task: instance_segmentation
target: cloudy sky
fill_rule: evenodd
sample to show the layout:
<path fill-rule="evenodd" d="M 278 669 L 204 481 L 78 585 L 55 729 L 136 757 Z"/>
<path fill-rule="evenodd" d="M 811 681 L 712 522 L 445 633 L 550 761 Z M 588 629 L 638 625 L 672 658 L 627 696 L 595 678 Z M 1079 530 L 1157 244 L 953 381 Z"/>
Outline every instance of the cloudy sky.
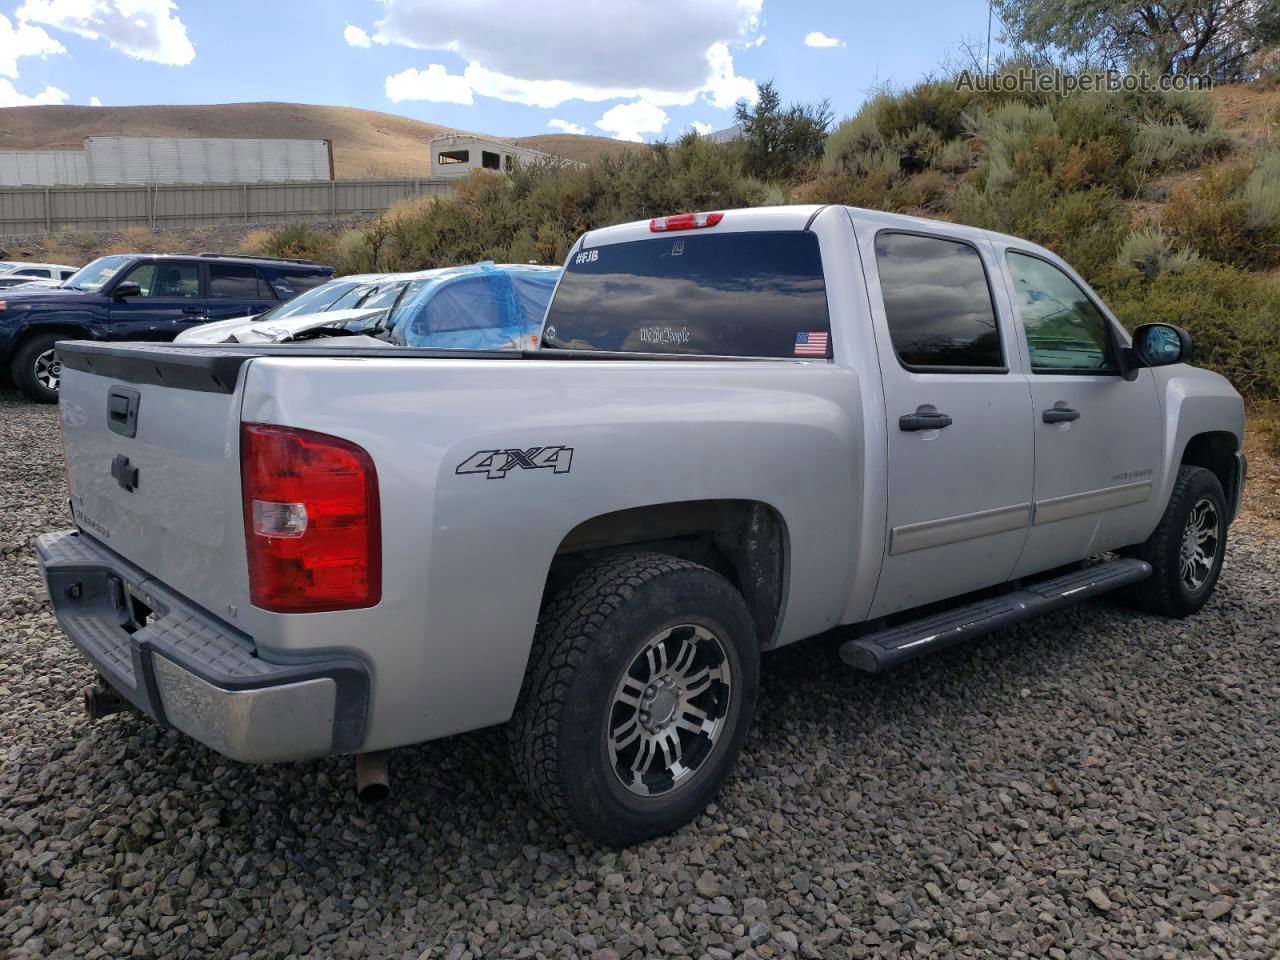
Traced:
<path fill-rule="evenodd" d="M 203 103 L 270 100 L 351 106 L 397 113 L 455 127 L 510 136 L 560 130 L 639 140 L 673 137 L 690 128 L 709 130 L 731 125 L 734 101 L 754 95 L 754 82 L 773 78 L 787 99 L 831 99 L 838 115 L 851 114 L 878 83 L 911 83 L 949 58 L 958 58 L 960 39 L 986 38 L 986 0 L 917 0 L 899 5 L 845 0 L 538 0 L 167 0 L 0 0 L 0 107 L 42 103 L 98 104 Z"/>

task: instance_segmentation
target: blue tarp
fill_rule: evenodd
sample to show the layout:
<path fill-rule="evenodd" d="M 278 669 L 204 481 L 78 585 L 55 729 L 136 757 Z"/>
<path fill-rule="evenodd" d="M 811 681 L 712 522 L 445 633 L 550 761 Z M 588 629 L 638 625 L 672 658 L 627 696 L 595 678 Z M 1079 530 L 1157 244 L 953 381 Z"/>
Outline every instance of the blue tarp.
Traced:
<path fill-rule="evenodd" d="M 486 262 L 444 271 L 439 275 L 415 281 L 389 319 L 392 341 L 411 347 L 471 349 L 491 349 L 509 346 L 520 338 L 537 334 L 561 271 L 557 268 L 494 264 Z"/>

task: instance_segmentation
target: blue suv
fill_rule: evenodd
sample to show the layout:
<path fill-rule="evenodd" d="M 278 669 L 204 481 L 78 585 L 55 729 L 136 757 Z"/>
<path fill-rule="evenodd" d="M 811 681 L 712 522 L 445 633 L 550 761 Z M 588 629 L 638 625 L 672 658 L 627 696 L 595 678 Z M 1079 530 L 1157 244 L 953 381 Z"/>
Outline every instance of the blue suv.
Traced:
<path fill-rule="evenodd" d="M 170 341 L 189 327 L 210 321 L 255 315 L 330 280 L 335 268 L 304 260 L 202 254 L 194 255 L 112 255 L 94 260 L 58 287 L 0 291 L 0 363 L 8 361 L 15 385 L 32 401 L 56 403 L 60 365 L 53 346 L 60 340 L 89 339 L 104 341 Z"/>

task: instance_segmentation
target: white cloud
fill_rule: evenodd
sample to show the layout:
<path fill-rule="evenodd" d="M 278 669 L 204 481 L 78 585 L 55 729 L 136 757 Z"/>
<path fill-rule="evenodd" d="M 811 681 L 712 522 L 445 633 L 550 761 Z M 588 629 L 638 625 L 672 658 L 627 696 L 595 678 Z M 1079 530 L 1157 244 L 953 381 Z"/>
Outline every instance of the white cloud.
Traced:
<path fill-rule="evenodd" d="M 176 16 L 177 6 L 172 0 L 27 0 L 17 10 L 15 15 L 19 21 L 40 24 L 95 40 L 102 39 L 131 58 L 176 66 L 189 64 L 195 59 L 196 53 L 183 22 Z"/>
<path fill-rule="evenodd" d="M 31 96 L 26 96 L 18 92 L 11 81 L 0 77 L 0 107 L 60 104 L 65 103 L 69 98 L 69 94 L 56 87 L 48 86 L 41 92 Z"/>
<path fill-rule="evenodd" d="M 712 133 L 715 129 L 714 124 L 698 121 L 692 121 L 690 125 L 693 130 L 700 135 L 704 136 Z"/>
<path fill-rule="evenodd" d="M 358 26 L 346 24 L 343 35 L 347 44 L 354 47 L 369 48 L 372 44 L 370 36 L 365 30 Z"/>
<path fill-rule="evenodd" d="M 459 75 L 451 75 L 443 65 L 431 63 L 426 70 L 408 68 L 398 74 L 386 77 L 385 92 L 388 99 L 396 103 L 408 100 L 454 103 L 468 105 L 473 103 L 472 89 L 466 78 Z"/>
<path fill-rule="evenodd" d="M 761 46 L 767 39 L 766 35 L 761 34 L 753 39 L 743 43 L 743 48 L 752 48 Z"/>
<path fill-rule="evenodd" d="M 820 48 L 843 47 L 847 46 L 845 42 L 837 38 L 829 36 L 819 31 L 815 31 L 809 33 L 805 38 L 804 42 L 805 46 Z"/>
<path fill-rule="evenodd" d="M 19 77 L 17 62 L 21 57 L 45 57 L 66 52 L 65 48 L 40 27 L 20 22 L 16 26 L 5 16 L 0 13 L 0 75 L 14 79 Z"/>
<path fill-rule="evenodd" d="M 588 131 L 581 125 L 557 118 L 553 118 L 548 121 L 547 127 L 554 129 L 559 130 L 565 133 L 580 135 L 586 135 Z"/>
<path fill-rule="evenodd" d="M 643 142 L 645 133 L 660 133 L 669 120 L 668 115 L 658 106 L 643 100 L 617 105 L 605 112 L 603 116 L 595 122 L 595 126 L 612 134 L 616 139 Z"/>
<path fill-rule="evenodd" d="M 89 106 L 94 107 L 101 107 L 103 104 L 99 97 L 95 96 L 91 96 L 89 103 Z"/>
<path fill-rule="evenodd" d="M 732 58 L 726 44 L 714 44 L 707 54 L 707 60 L 711 67 L 711 77 L 707 85 L 706 96 L 712 105 L 721 109 L 732 108 L 740 98 L 753 103 L 759 98 L 755 81 L 735 75 Z"/>
<path fill-rule="evenodd" d="M 610 5 L 608 17 L 588 16 L 580 0 L 545 0 L 537 4 L 512 4 L 507 0 L 482 0 L 444 5 L 432 0 L 382 0 L 387 11 L 372 37 L 372 42 L 451 52 L 468 63 L 463 73 L 474 94 L 550 109 L 572 99 L 599 102 L 621 98 L 638 99 L 657 106 L 690 105 L 702 96 L 721 107 L 749 91 L 754 97 L 754 83 L 735 75 L 728 44 L 755 42 L 762 0 L 650 0 L 640 3 Z"/>

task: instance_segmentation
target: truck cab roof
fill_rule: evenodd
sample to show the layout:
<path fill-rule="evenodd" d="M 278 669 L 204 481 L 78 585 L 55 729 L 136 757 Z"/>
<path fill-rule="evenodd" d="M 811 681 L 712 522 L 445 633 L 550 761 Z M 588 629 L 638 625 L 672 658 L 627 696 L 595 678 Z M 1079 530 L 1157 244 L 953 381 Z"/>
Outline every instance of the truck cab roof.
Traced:
<path fill-rule="evenodd" d="M 927 233 L 941 233 L 972 241 L 984 240 L 1017 247 L 1061 263 L 1061 258 L 1048 249 L 1018 237 L 957 223 L 870 209 L 837 205 L 800 204 L 794 205 L 763 207 L 727 211 L 711 229 L 718 233 L 761 231 L 807 230 L 817 217 L 829 211 L 844 210 L 852 219 L 855 229 L 864 228 L 873 230 L 894 229 Z M 666 232 L 652 229 L 653 220 L 639 220 L 590 231 L 584 235 L 575 249 L 651 238 Z M 677 236 L 699 232 L 695 229 L 686 231 L 673 231 Z"/>

